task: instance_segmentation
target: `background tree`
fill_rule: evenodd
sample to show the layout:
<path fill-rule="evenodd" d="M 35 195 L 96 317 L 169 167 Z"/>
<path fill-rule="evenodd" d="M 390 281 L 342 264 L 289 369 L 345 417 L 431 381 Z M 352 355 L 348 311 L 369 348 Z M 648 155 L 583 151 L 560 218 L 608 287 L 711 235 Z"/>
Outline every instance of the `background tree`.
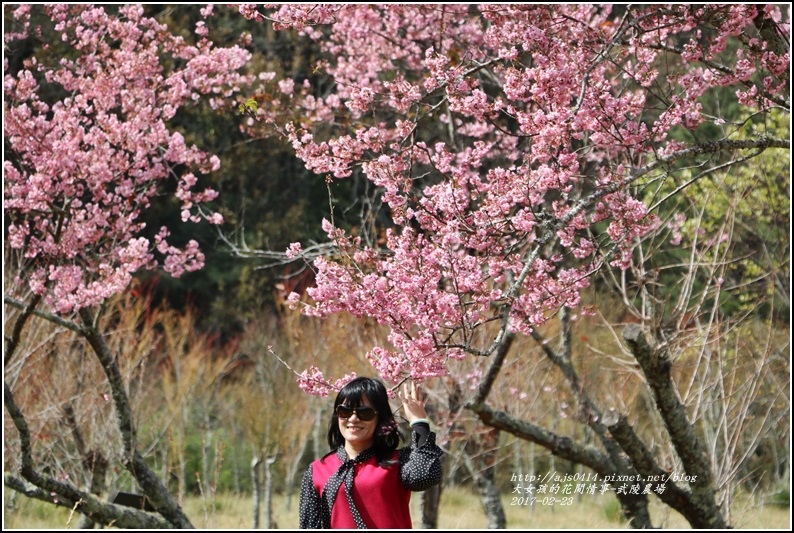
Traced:
<path fill-rule="evenodd" d="M 342 311 L 373 318 L 390 328 L 389 343 L 368 353 L 374 368 L 388 380 L 425 379 L 445 375 L 458 359 L 487 356 L 489 364 L 467 406 L 487 424 L 543 445 L 554 453 L 600 472 L 650 479 L 672 474 L 672 465 L 660 466 L 620 410 L 606 411 L 584 386 L 572 358 L 570 309 L 582 308 L 581 294 L 594 274 L 615 266 L 628 273 L 633 262 L 644 260 L 637 240 L 656 231 L 661 220 L 652 213 L 692 184 L 748 162 L 768 149 L 789 149 L 788 130 L 780 136 L 707 126 L 736 122 L 736 104 L 744 106 L 739 122 L 749 119 L 768 125 L 777 111 L 788 115 L 789 64 L 788 31 L 778 6 L 636 6 L 615 10 L 600 6 L 286 6 L 260 13 L 251 4 L 239 7 L 244 16 L 294 30 L 319 43 L 324 56 L 315 69 L 328 75 L 319 98 L 310 80 L 274 79 L 245 110 L 259 122 L 251 131 L 281 131 L 308 168 L 330 180 L 362 176 L 376 186 L 384 209 L 366 216 L 359 227 L 342 227 L 333 210 L 324 225 L 335 251 L 312 262 L 317 284 L 308 294 L 315 300 L 305 311 L 318 317 Z M 723 527 L 728 524 L 715 493 L 717 488 L 704 441 L 678 398 L 659 321 L 625 330 L 627 346 L 639 363 L 682 470 L 699 481 L 689 486 L 651 482 L 648 487 L 697 527 Z M 536 339 L 567 383 L 585 425 L 596 435 L 598 446 L 584 446 L 495 408 L 489 396 L 518 335 Z M 647 494 L 615 491 L 633 527 L 650 527 Z M 540 328 L 553 316 L 559 316 L 561 343 L 553 349 Z M 723 87 L 731 88 L 730 102 L 711 113 L 704 112 L 703 100 L 727 94 Z M 319 373 L 304 373 L 304 387 L 320 393 L 327 384 Z M 312 260 L 318 249 L 293 244 L 287 255 Z M 477 335 L 491 324 L 499 324 L 494 335 Z M 282 110 L 302 109 L 299 118 Z"/>
<path fill-rule="evenodd" d="M 222 216 L 201 206 L 215 197 L 214 190 L 198 188 L 199 177 L 219 168 L 218 158 L 185 143 L 183 135 L 167 126 L 181 107 L 206 97 L 213 106 L 225 105 L 243 79 L 237 72 L 250 57 L 242 47 L 215 48 L 197 25 L 194 45 L 172 34 L 166 27 L 144 16 L 141 6 L 113 7 L 111 12 L 93 5 L 54 6 L 4 6 L 4 18 L 16 28 L 3 35 L 13 61 L 5 61 L 4 95 L 4 191 L 7 255 L 15 281 L 4 297 L 6 305 L 18 308 L 5 345 L 5 367 L 14 364 L 26 324 L 38 315 L 82 336 L 104 371 L 120 437 L 120 459 L 158 514 L 149 514 L 108 504 L 69 481 L 43 469 L 22 405 L 15 400 L 19 390 L 5 380 L 4 400 L 19 440 L 18 474 L 5 474 L 6 486 L 80 511 L 96 522 L 126 527 L 191 526 L 189 519 L 141 455 L 133 412 L 124 376 L 103 335 L 101 305 L 110 297 L 126 289 L 136 271 L 162 266 L 173 277 L 201 267 L 204 259 L 195 239 L 173 245 L 168 227 L 149 228 L 141 214 L 159 204 L 180 212 L 181 222 L 222 222 Z"/>
<path fill-rule="evenodd" d="M 201 178 L 223 199 L 214 206 L 224 217 L 224 226 L 174 226 L 180 214 L 156 209 L 147 212 L 146 221 L 152 226 L 169 225 L 176 239 L 196 239 L 205 255 L 205 267 L 177 278 L 150 273 L 146 274 L 157 278 L 156 297 L 167 299 L 173 309 L 183 309 L 189 304 L 197 313 L 197 326 L 204 330 L 210 330 L 224 341 L 232 340 L 253 320 L 264 312 L 277 313 L 272 286 L 284 275 L 282 268 L 264 269 L 257 263 L 239 260 L 220 243 L 217 228 L 223 227 L 225 235 L 241 247 L 283 249 L 296 240 L 319 240 L 323 235 L 319 225 L 327 203 L 324 189 L 313 187 L 313 176 L 293 155 L 290 145 L 278 136 L 253 139 L 239 126 L 247 118 L 226 108 L 216 109 L 206 106 L 186 106 L 171 121 L 172 126 L 182 132 L 187 144 L 195 144 L 218 156 L 222 163 L 220 170 Z M 207 32 L 206 37 L 221 46 L 243 45 L 250 53 L 247 70 L 260 76 L 275 75 L 303 79 L 310 75 L 308 61 L 317 45 L 283 32 L 274 32 L 271 27 L 251 23 L 231 9 L 218 4 L 207 16 L 203 16 L 199 6 L 192 4 L 144 4 L 145 13 L 189 40 L 198 23 Z"/>

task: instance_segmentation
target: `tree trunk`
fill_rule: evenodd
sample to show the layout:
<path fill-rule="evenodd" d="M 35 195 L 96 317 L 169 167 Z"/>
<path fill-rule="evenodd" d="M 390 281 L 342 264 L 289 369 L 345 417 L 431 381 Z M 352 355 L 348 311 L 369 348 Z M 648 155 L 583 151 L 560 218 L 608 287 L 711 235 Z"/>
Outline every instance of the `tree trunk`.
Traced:
<path fill-rule="evenodd" d="M 622 475 L 622 470 L 616 468 L 610 457 L 599 448 L 592 445 L 585 446 L 565 436 L 558 435 L 539 426 L 512 416 L 506 412 L 495 409 L 487 404 L 482 403 L 469 406 L 486 425 L 508 432 L 522 439 L 541 445 L 555 455 L 567 460 L 584 464 L 603 476 L 617 473 Z M 652 528 L 647 507 L 647 497 L 643 495 L 620 495 L 618 499 L 622 508 L 632 527 L 637 529 Z M 666 490 L 661 496 L 667 495 Z"/>
<path fill-rule="evenodd" d="M 649 344 L 642 331 L 641 327 L 635 324 L 630 324 L 623 330 L 623 335 L 640 366 L 653 395 L 657 408 L 663 419 L 672 443 L 682 463 L 685 473 L 696 478 L 698 483 L 691 483 L 688 497 L 674 508 L 683 514 L 694 528 L 725 528 L 727 524 L 716 501 L 713 479 L 707 451 L 701 440 L 696 434 L 693 426 L 688 419 L 685 408 L 681 403 L 671 376 L 672 363 L 664 350 L 655 349 Z M 646 476 L 659 470 L 648 452 L 620 416 L 615 426 L 615 430 L 624 440 L 620 446 L 629 454 L 636 467 L 639 463 L 646 465 L 646 471 L 641 473 Z"/>
<path fill-rule="evenodd" d="M 260 470 L 259 466 L 262 461 L 255 453 L 251 463 L 251 465 L 253 517 L 252 529 L 259 529 L 260 508 L 262 497 L 262 482 L 259 470 Z"/>
<path fill-rule="evenodd" d="M 471 434 L 463 447 L 461 455 L 466 469 L 474 480 L 479 492 L 482 506 L 487 519 L 489 529 L 504 529 L 506 525 L 506 519 L 500 496 L 500 492 L 494 480 L 495 464 L 495 456 L 500 430 L 493 427 L 486 427 L 483 432 Z M 448 399 L 450 412 L 457 413 L 463 406 L 462 401 L 463 395 L 459 384 L 453 380 Z M 502 357 L 507 353 L 503 350 Z M 449 430 L 454 430 L 454 425 Z"/>
<path fill-rule="evenodd" d="M 273 512 L 272 498 L 273 492 L 272 465 L 276 461 L 276 457 L 269 457 L 264 461 L 265 473 L 265 490 L 264 494 L 265 498 L 265 529 L 274 529 Z"/>
<path fill-rule="evenodd" d="M 137 450 L 137 438 L 133 414 L 123 378 L 115 358 L 108 347 L 102 335 L 94 324 L 94 317 L 86 307 L 78 311 L 83 323 L 82 333 L 96 356 L 104 372 L 109 384 L 116 414 L 117 423 L 122 439 L 124 450 L 124 461 L 126 469 L 134 476 L 139 486 L 159 514 L 175 527 L 186 528 L 193 528 L 192 524 L 175 498 L 170 493 Z"/>
<path fill-rule="evenodd" d="M 309 444 L 310 438 L 311 437 L 307 436 L 302 439 L 300 447 L 290 463 L 289 466 L 285 481 L 285 510 L 290 512 L 291 502 L 294 484 L 302 458 Z"/>
<path fill-rule="evenodd" d="M 91 472 L 90 493 L 100 496 L 104 490 L 108 464 L 101 452 L 95 450 L 88 453 L 84 459 L 84 465 L 87 470 Z M 94 521 L 82 514 L 77 526 L 78 529 L 92 529 L 95 525 Z"/>
<path fill-rule="evenodd" d="M 424 491 L 421 496 L 421 529 L 438 529 L 438 520 L 440 499 L 442 491 L 442 482 L 439 483 Z"/>
<path fill-rule="evenodd" d="M 213 438 L 213 431 L 208 427 L 202 439 L 202 460 L 201 462 L 203 491 L 206 497 L 210 497 L 211 493 L 211 470 L 210 466 L 211 460 L 211 452 L 210 454 Z M 205 423 L 209 424 L 209 420 Z"/>
<path fill-rule="evenodd" d="M 480 496 L 480 501 L 487 520 L 487 529 L 506 529 L 506 518 L 502 504 L 500 492 L 494 480 L 493 471 L 479 470 L 472 458 L 466 457 L 464 461 L 474 480 Z"/>
<path fill-rule="evenodd" d="M 101 452 L 94 450 L 87 452 L 85 449 L 85 445 L 81 429 L 79 425 L 71 402 L 67 402 L 63 407 L 64 422 L 71 434 L 78 452 L 82 458 L 82 464 L 85 471 L 90 474 L 89 491 L 93 494 L 99 496 L 104 489 L 105 479 L 108 464 Z M 79 529 L 92 529 L 95 524 L 91 518 L 84 514 L 80 516 L 77 527 Z"/>
<path fill-rule="evenodd" d="M 489 428 L 484 434 L 476 435 L 471 437 L 464 448 L 464 462 L 478 489 L 483 510 L 486 516 L 488 529 L 506 529 L 506 517 L 501 499 L 501 494 L 495 480 L 495 465 L 496 453 L 499 436 L 499 429 Z"/>

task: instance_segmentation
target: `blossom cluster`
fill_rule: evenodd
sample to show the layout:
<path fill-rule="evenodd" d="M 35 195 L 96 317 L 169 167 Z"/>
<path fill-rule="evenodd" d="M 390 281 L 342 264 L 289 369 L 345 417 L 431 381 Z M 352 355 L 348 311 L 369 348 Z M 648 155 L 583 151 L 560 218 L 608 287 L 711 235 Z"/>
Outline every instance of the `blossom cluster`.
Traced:
<path fill-rule="evenodd" d="M 790 55 L 755 26 L 755 21 L 774 22 L 783 33 L 779 7 L 760 8 L 754 5 L 634 6 L 619 15 L 602 5 L 443 5 L 303 4 L 240 8 L 246 16 L 272 23 L 276 29 L 291 28 L 316 41 L 323 54 L 315 70 L 333 80 L 333 92 L 320 95 L 305 83 L 279 96 L 284 107 L 304 113 L 279 114 L 278 107 L 260 110 L 250 132 L 278 123 L 307 168 L 329 178 L 344 179 L 357 173 L 377 186 L 392 219 L 381 248 L 365 248 L 359 238 L 327 223 L 326 231 L 342 259 L 315 259 L 316 287 L 308 291 L 314 302 L 305 311 L 319 316 L 344 311 L 373 318 L 390 328 L 389 346 L 375 348 L 367 357 L 384 379 L 423 378 L 446 374 L 449 360 L 488 352 L 489 344 L 474 332 L 487 327 L 506 309 L 512 330 L 528 334 L 562 306 L 579 307 L 592 273 L 607 263 L 626 269 L 634 242 L 658 224 L 633 188 L 658 161 L 673 161 L 687 152 L 688 144 L 679 141 L 705 121 L 701 98 L 725 86 L 736 87 L 736 102 L 760 110 L 783 103 Z M 260 94 L 271 94 L 287 80 L 267 81 Z M 300 256 L 300 246 L 292 245 L 290 256 Z M 729 41 L 737 53 L 727 53 Z"/>
<path fill-rule="evenodd" d="M 4 93 L 4 135 L 10 157 L 4 161 L 4 201 L 10 246 L 22 255 L 19 285 L 45 297 L 51 308 L 62 314 L 93 305 L 127 288 L 134 271 L 162 266 L 173 276 L 202 267 L 204 258 L 195 240 L 178 247 L 168 242 L 169 230 L 162 227 L 153 239 L 141 217 L 165 189 L 167 180 L 176 179 L 175 193 L 183 221 L 221 223 L 223 216 L 200 208 L 216 196 L 215 191 L 199 188 L 199 176 L 219 169 L 219 158 L 187 144 L 181 133 L 170 129 L 168 123 L 180 107 L 210 96 L 215 107 L 231 96 L 244 78 L 238 72 L 251 57 L 242 47 L 216 48 L 206 37 L 201 25 L 197 27 L 197 44 L 192 46 L 153 19 L 144 16 L 142 6 L 121 6 L 116 16 L 95 5 L 50 5 L 43 9 L 55 32 L 70 51 L 57 65 L 41 63 L 33 55 L 18 72 L 11 72 L 5 62 Z M 27 28 L 31 10 L 20 8 L 13 12 L 21 26 Z M 26 34 L 5 34 L 6 44 Z M 201 14 L 211 17 L 212 9 L 203 9 Z M 52 99 L 54 89 L 64 96 Z M 180 176 L 175 169 L 186 169 Z"/>

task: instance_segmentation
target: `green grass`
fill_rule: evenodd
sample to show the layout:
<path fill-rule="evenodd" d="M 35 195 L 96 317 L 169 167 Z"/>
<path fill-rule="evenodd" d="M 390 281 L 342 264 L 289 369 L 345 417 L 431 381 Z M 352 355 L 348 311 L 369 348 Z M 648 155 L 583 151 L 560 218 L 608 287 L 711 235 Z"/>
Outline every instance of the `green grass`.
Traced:
<path fill-rule="evenodd" d="M 571 505 L 511 505 L 512 495 L 502 495 L 508 529 L 624 529 L 626 524 L 619 519 L 619 509 L 612 495 L 584 495 L 579 499 L 574 498 Z M 196 527 L 202 529 L 250 529 L 252 525 L 252 509 L 250 495 L 221 494 L 216 497 L 214 509 L 211 500 L 195 497 L 187 499 L 184 508 Z M 66 510 L 19 496 L 12 508 L 8 506 L 9 490 L 4 495 L 5 507 L 3 529 L 73 529 L 79 517 Z M 488 525 L 475 492 L 469 488 L 453 487 L 443 490 L 439 523 L 439 529 L 483 529 Z M 788 530 L 790 523 L 790 507 L 756 504 L 749 498 L 737 498 L 731 521 L 735 528 Z M 285 510 L 285 496 L 276 494 L 273 501 L 275 528 L 294 529 L 298 526 L 297 516 L 298 498 L 293 496 L 290 510 Z M 651 509 L 654 524 L 669 529 L 689 529 L 688 523 L 677 513 L 655 502 Z M 416 494 L 412 499 L 411 507 L 415 528 L 419 528 L 420 498 Z M 264 527 L 264 517 L 261 517 L 260 527 Z"/>

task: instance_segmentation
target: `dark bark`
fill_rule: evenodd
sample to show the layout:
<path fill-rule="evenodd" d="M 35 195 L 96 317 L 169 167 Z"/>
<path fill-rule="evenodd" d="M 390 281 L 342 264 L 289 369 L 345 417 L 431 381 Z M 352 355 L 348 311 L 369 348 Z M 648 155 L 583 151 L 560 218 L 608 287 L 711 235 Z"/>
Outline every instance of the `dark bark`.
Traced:
<path fill-rule="evenodd" d="M 680 513 L 695 528 L 702 529 L 715 527 L 709 520 L 710 514 L 692 501 L 690 492 L 680 487 L 671 479 L 672 473 L 666 471 L 659 466 L 646 446 L 639 438 L 628 423 L 624 416 L 613 416 L 608 416 L 610 430 L 630 458 L 644 480 L 659 480 L 659 482 L 650 482 L 659 498 L 666 504 Z M 656 492 L 657 487 L 664 489 L 660 492 Z"/>
<path fill-rule="evenodd" d="M 440 500 L 443 489 L 443 479 L 439 483 L 421 493 L 421 529 L 438 529 L 438 523 Z M 438 420 L 438 414 L 434 403 L 427 403 L 426 408 L 429 420 Z M 461 408 L 459 397 L 456 401 L 456 410 Z"/>
<path fill-rule="evenodd" d="M 83 491 L 67 482 L 55 479 L 36 470 L 32 453 L 29 428 L 23 414 L 17 405 L 8 384 L 4 382 L 4 405 L 10 415 L 20 440 L 21 464 L 20 473 L 23 480 L 7 473 L 4 477 L 5 486 L 31 497 L 73 509 L 88 517 L 94 522 L 121 528 L 140 529 L 149 529 L 172 528 L 172 524 L 158 516 L 140 511 L 115 505 L 101 500 L 89 492 Z"/>
<path fill-rule="evenodd" d="M 93 494 L 99 497 L 104 490 L 105 480 L 108 464 L 101 452 L 97 450 L 85 451 L 85 443 L 71 403 L 66 403 L 63 408 L 64 420 L 74 440 L 77 451 L 81 457 L 84 470 L 90 475 L 89 491 Z M 95 524 L 87 515 L 81 515 L 80 519 L 77 526 L 78 529 L 92 529 Z"/>
<path fill-rule="evenodd" d="M 177 502 L 136 449 L 136 431 L 133 420 L 132 411 L 121 374 L 116 361 L 94 323 L 94 319 L 88 310 L 83 308 L 79 313 L 84 325 L 83 334 L 97 357 L 110 385 L 118 425 L 124 447 L 124 459 L 126 467 L 137 481 L 139 486 L 157 512 L 175 527 L 193 529 L 192 524 Z"/>
<path fill-rule="evenodd" d="M 7 342 L 3 361 L 10 361 L 16 350 L 19 334 L 30 315 L 36 315 L 80 333 L 86 340 L 99 361 L 110 386 L 119 429 L 124 447 L 124 465 L 131 473 L 150 502 L 164 520 L 152 514 L 126 508 L 99 500 L 94 494 L 81 490 L 67 482 L 58 480 L 38 471 L 34 462 L 29 429 L 23 413 L 16 403 L 10 387 L 4 382 L 4 405 L 10 414 L 20 440 L 21 460 L 20 479 L 12 475 L 5 475 L 5 485 L 28 495 L 52 502 L 54 497 L 61 504 L 68 503 L 71 508 L 89 518 L 92 522 L 124 528 L 157 528 L 168 527 L 193 528 L 191 523 L 178 504 L 136 449 L 136 433 L 129 401 L 121 374 L 114 358 L 94 322 L 94 318 L 86 308 L 79 313 L 84 325 L 81 327 L 64 319 L 35 311 L 34 301 L 26 307 L 6 297 L 5 302 L 22 309 L 23 313 L 17 318 L 11 338 Z M 93 476 L 102 476 L 103 469 L 100 464 L 94 462 Z M 35 486 L 28 488 L 25 481 Z"/>
<path fill-rule="evenodd" d="M 97 523 L 122 529 L 173 529 L 172 525 L 159 516 L 127 507 L 117 505 L 100 500 L 89 493 L 80 491 L 70 485 L 50 479 L 46 481 L 38 479 L 44 488 L 26 483 L 26 481 L 5 473 L 4 485 L 28 497 L 40 500 L 56 506 L 77 510 L 90 518 Z M 59 494 L 56 502 L 50 492 L 55 492 Z"/>
<path fill-rule="evenodd" d="M 6 343 L 4 355 L 4 366 L 8 365 L 15 352 L 19 344 L 22 330 L 30 317 L 34 312 L 36 307 L 41 300 L 41 296 L 35 295 L 26 307 L 20 302 L 13 300 L 8 297 L 4 299 L 5 303 L 9 303 L 23 310 L 22 314 L 17 317 L 12 328 L 11 333 L 6 339 Z"/>
<path fill-rule="evenodd" d="M 603 416 L 600 410 L 587 394 L 572 361 L 572 333 L 569 310 L 564 307 L 559 310 L 560 332 L 560 341 L 558 350 L 554 350 L 538 331 L 533 329 L 532 336 L 550 360 L 557 366 L 568 384 L 570 390 L 579 407 L 581 420 L 591 429 L 601 442 L 612 464 L 612 470 L 608 473 L 637 479 L 638 473 L 632 464 L 626 460 L 625 453 L 609 432 L 602 420 Z M 615 494 L 629 523 L 634 528 L 651 528 L 652 524 L 647 506 L 648 502 L 646 495 Z"/>
<path fill-rule="evenodd" d="M 485 404 L 469 406 L 471 410 L 475 412 L 485 424 L 510 433 L 524 440 L 538 444 L 550 451 L 554 455 L 578 464 L 588 466 L 603 477 L 624 471 L 613 464 L 611 458 L 599 448 L 591 445 L 582 445 L 567 437 L 558 435 L 541 427 L 514 417 L 505 412 L 493 408 Z M 631 527 L 639 529 L 651 528 L 652 524 L 648 508 L 648 498 L 644 495 L 615 494 Z"/>
<path fill-rule="evenodd" d="M 82 436 L 82 432 L 75 417 L 73 408 L 70 403 L 64 406 L 64 418 L 74 438 L 77 450 L 82 458 L 83 469 L 90 474 L 90 489 L 93 494 L 99 495 L 104 489 L 104 479 L 108 467 L 108 463 L 101 451 L 95 449 L 86 451 L 85 446 L 85 442 Z"/>
<path fill-rule="evenodd" d="M 100 451 L 93 450 L 85 454 L 83 462 L 84 467 L 91 475 L 91 480 L 89 489 L 91 493 L 99 497 L 105 491 L 106 475 L 109 464 Z M 80 529 L 90 529 L 94 527 L 95 523 L 87 515 L 82 515 L 77 527 Z"/>
<path fill-rule="evenodd" d="M 464 452 L 464 462 L 475 483 L 480 495 L 480 499 L 487 521 L 487 529 L 505 529 L 507 524 L 505 512 L 501 500 L 500 492 L 495 480 L 495 463 L 499 434 L 499 430 L 495 428 L 490 428 L 485 433 L 471 436 L 466 444 Z"/>
<path fill-rule="evenodd" d="M 653 349 L 647 341 L 639 325 L 631 324 L 624 329 L 623 335 L 640 366 L 652 393 L 657 408 L 662 418 L 673 445 L 686 473 L 690 476 L 696 476 L 696 482 L 690 484 L 691 494 L 689 500 L 696 510 L 692 513 L 698 517 L 699 527 L 712 528 L 723 528 L 728 527 L 715 500 L 712 474 L 707 452 L 702 442 L 697 436 L 686 414 L 685 408 L 679 400 L 676 388 L 671 377 L 671 362 L 665 350 Z"/>
<path fill-rule="evenodd" d="M 485 373 L 478 386 L 475 398 L 473 399 L 472 403 L 477 404 L 485 401 L 494 383 L 500 372 L 505 358 L 509 352 L 515 339 L 515 334 L 505 330 L 506 332 L 499 342 L 494 354 L 491 356 L 491 360 Z M 505 323 L 502 328 L 506 328 Z"/>
<path fill-rule="evenodd" d="M 443 484 L 442 481 L 421 493 L 421 529 L 437 529 L 438 525 L 439 507 Z"/>
<path fill-rule="evenodd" d="M 504 529 L 506 525 L 506 518 L 500 496 L 500 492 L 494 481 L 494 455 L 499 433 L 498 428 L 490 427 L 482 431 L 471 434 L 464 430 L 462 434 L 469 435 L 462 448 L 461 452 L 466 469 L 474 481 L 479 493 L 481 503 L 489 529 Z M 453 381 L 448 401 L 450 413 L 458 413 L 465 407 L 462 403 L 463 395 L 459 384 Z M 457 422 L 448 429 L 453 433 L 459 430 Z M 495 357 L 502 359 L 508 350 L 500 350 L 501 354 Z M 480 386 L 480 394 L 484 390 L 488 390 L 491 385 Z M 493 375 L 495 379 L 498 370 L 496 370 Z M 452 420 L 456 420 L 458 416 L 452 416 Z M 507 343 L 512 342 L 512 336 Z M 492 363 L 491 369 L 495 368 Z"/>
<path fill-rule="evenodd" d="M 555 455 L 589 467 L 604 476 L 613 474 L 635 477 L 638 472 L 625 460 L 625 455 L 601 421 L 600 411 L 585 393 L 571 360 L 570 324 L 567 318 L 567 310 L 562 309 L 560 351 L 556 351 L 549 346 L 535 329 L 532 334 L 552 362 L 560 369 L 580 407 L 581 414 L 586 424 L 596 433 L 605 449 L 606 454 L 597 448 L 589 445 L 584 446 L 540 427 L 515 418 L 504 412 L 496 410 L 487 405 L 485 401 L 499 373 L 515 337 L 513 333 L 505 333 L 498 345 L 475 397 L 467 406 L 487 425 L 504 430 L 520 438 L 542 445 Z M 647 496 L 642 494 L 634 495 L 621 493 L 616 496 L 631 527 L 641 529 L 652 528 Z"/>
<path fill-rule="evenodd" d="M 567 437 L 558 435 L 539 426 L 512 416 L 503 411 L 495 409 L 486 404 L 470 405 L 471 410 L 477 414 L 482 422 L 487 425 L 509 433 L 521 439 L 541 445 L 556 456 L 576 463 L 580 463 L 603 475 L 614 473 L 614 466 L 609 457 L 600 449 L 591 445 L 584 446 Z"/>

